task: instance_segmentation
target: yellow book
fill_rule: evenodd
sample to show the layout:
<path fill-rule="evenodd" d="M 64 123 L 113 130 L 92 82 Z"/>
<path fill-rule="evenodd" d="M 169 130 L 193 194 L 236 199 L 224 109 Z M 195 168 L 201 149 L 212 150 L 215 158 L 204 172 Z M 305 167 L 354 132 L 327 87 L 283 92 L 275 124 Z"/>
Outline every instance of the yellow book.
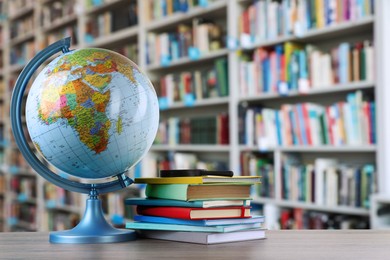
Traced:
<path fill-rule="evenodd" d="M 315 4 L 316 12 L 317 28 L 321 28 L 325 26 L 324 8 L 324 1 L 322 0 L 316 0 Z"/>
<path fill-rule="evenodd" d="M 232 184 L 236 183 L 241 184 L 253 184 L 260 183 L 261 176 L 236 176 L 232 177 L 212 176 L 207 175 L 205 176 L 183 177 L 167 177 L 145 178 L 135 178 L 135 183 L 158 184 L 196 184 L 219 183 L 227 183 Z"/>
<path fill-rule="evenodd" d="M 289 66 L 291 58 L 292 55 L 295 50 L 299 50 L 302 49 L 302 45 L 297 43 L 289 42 L 285 42 L 287 43 L 284 43 L 285 64 L 287 66 Z M 284 71 L 285 75 L 284 79 L 285 79 L 286 82 L 289 82 L 290 78 L 290 70 L 286 68 Z"/>

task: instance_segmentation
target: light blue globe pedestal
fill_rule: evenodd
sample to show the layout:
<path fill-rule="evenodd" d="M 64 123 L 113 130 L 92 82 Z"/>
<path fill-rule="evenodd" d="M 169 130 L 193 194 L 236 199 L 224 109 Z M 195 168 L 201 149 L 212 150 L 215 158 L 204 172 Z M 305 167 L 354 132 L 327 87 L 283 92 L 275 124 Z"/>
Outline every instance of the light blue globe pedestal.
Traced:
<path fill-rule="evenodd" d="M 125 230 L 113 228 L 105 219 L 103 213 L 101 200 L 93 193 L 97 192 L 92 189 L 90 197 L 86 202 L 86 207 L 84 215 L 79 224 L 71 230 L 52 232 L 50 234 L 49 241 L 52 243 L 78 243 L 82 244 L 89 243 L 107 243 L 131 241 L 136 239 L 136 232 L 129 230 Z"/>
<path fill-rule="evenodd" d="M 101 150 L 98 157 L 93 154 L 89 156 L 89 161 L 78 161 L 85 164 L 84 169 L 90 169 L 87 176 L 72 169 L 72 161 L 66 161 L 68 167 L 64 170 L 50 160 L 57 159 L 55 155 L 49 160 L 41 150 L 42 146 L 37 147 L 47 161 L 66 173 L 79 177 L 95 179 L 95 171 L 97 178 L 107 178 L 107 181 L 93 184 L 70 180 L 55 173 L 48 168 L 47 164 L 40 160 L 31 149 L 23 130 L 22 112 L 24 92 L 32 76 L 39 67 L 52 56 L 61 51 L 65 53 L 61 57 L 75 53 L 69 51 L 70 43 L 70 38 L 65 38 L 47 47 L 37 54 L 25 67 L 17 79 L 11 99 L 10 114 L 11 124 L 16 143 L 24 157 L 34 170 L 50 183 L 70 191 L 89 195 L 89 199 L 87 199 L 85 212 L 79 224 L 71 230 L 51 232 L 48 240 L 52 243 L 66 243 L 70 244 L 77 243 L 109 243 L 130 241 L 136 239 L 136 233 L 131 230 L 113 228 L 104 218 L 101 201 L 97 195 L 119 190 L 131 185 L 134 181 L 124 174 L 145 155 L 150 148 L 157 132 L 159 117 L 158 101 L 153 86 L 144 74 L 140 73 L 138 67 L 126 58 L 122 57 L 127 67 L 122 69 L 133 69 L 139 74 L 135 75 L 143 82 L 135 81 L 134 85 L 121 84 L 120 88 L 133 87 L 134 96 L 139 98 L 138 102 L 132 102 L 131 104 L 142 104 L 141 110 L 136 105 L 132 111 L 141 111 L 136 115 L 141 125 L 140 133 L 145 139 L 136 138 L 135 133 L 130 136 L 134 139 L 128 139 L 133 128 L 131 123 L 135 117 L 120 127 L 126 127 L 122 133 L 122 128 L 118 128 L 119 135 L 127 134 L 124 139 L 114 140 L 116 144 L 124 144 L 127 149 L 117 150 L 117 157 L 118 169 L 109 170 L 104 173 L 96 174 L 101 170 L 101 166 L 96 167 L 97 163 L 112 161 L 113 156 L 105 158 Z M 26 119 L 37 119 L 36 115 L 30 113 L 26 113 Z M 62 137 L 54 137 L 52 141 L 57 147 Z M 103 53 L 107 53 L 111 51 L 95 49 L 97 50 L 83 50 Z M 34 137 L 30 131 L 37 128 L 30 129 L 27 121 L 27 125 L 32 141 Z M 34 99 L 33 104 L 39 103 L 39 99 Z M 36 127 L 45 127 L 45 123 Z M 73 149 L 74 145 L 70 145 L 68 149 Z M 62 151 L 57 151 L 57 158 Z M 138 145 L 135 149 L 132 142 Z M 114 53 L 106 55 L 120 55 Z M 124 109 L 129 108 L 123 104 Z M 98 63 L 102 58 L 97 58 Z M 57 83 L 50 88 L 55 88 Z M 130 89 L 125 89 L 125 94 Z M 120 104 L 113 101 L 113 104 Z M 144 119 L 149 121 L 141 121 Z M 128 155 L 132 155 L 131 159 Z"/>

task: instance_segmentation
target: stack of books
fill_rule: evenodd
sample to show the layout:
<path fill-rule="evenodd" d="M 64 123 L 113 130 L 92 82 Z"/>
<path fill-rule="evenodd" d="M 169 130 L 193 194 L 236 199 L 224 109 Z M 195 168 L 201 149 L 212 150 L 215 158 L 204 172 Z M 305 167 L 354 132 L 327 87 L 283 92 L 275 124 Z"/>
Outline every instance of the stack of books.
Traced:
<path fill-rule="evenodd" d="M 265 238 L 265 231 L 262 227 L 264 216 L 252 216 L 250 208 L 250 194 L 251 186 L 260 182 L 260 177 L 253 176 L 232 177 L 210 176 L 196 176 L 194 177 L 169 177 L 147 178 L 136 178 L 135 183 L 146 183 L 146 198 L 130 198 L 126 200 L 126 205 L 135 205 L 137 214 L 134 218 L 135 222 L 127 222 L 126 228 L 137 230 L 142 237 L 175 241 L 205 244 L 212 244 Z"/>

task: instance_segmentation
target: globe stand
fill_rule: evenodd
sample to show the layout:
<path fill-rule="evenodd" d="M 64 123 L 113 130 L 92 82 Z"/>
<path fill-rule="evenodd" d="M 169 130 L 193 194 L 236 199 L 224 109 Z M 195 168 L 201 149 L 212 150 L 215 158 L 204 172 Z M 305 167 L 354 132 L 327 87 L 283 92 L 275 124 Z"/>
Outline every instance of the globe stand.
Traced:
<path fill-rule="evenodd" d="M 70 244 L 79 243 L 109 243 L 130 241 L 136 239 L 136 234 L 134 231 L 117 229 L 112 227 L 105 219 L 103 214 L 101 201 L 98 197 L 96 189 L 92 186 L 89 197 L 86 202 L 86 207 L 84 215 L 79 224 L 71 230 L 51 232 L 48 240 L 52 243 L 66 243 Z"/>

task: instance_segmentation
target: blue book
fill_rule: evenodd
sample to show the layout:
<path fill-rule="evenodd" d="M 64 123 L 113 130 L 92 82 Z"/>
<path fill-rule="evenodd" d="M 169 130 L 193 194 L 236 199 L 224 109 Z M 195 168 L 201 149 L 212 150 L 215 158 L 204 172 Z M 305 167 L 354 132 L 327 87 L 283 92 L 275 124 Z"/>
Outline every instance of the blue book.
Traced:
<path fill-rule="evenodd" d="M 169 199 L 161 199 L 139 198 L 129 198 L 125 200 L 125 204 L 128 205 L 154 206 L 162 206 L 183 207 L 206 208 L 216 207 L 239 206 L 250 206 L 250 200 L 221 200 L 199 201 L 184 201 Z"/>
<path fill-rule="evenodd" d="M 370 138 L 372 142 L 372 144 L 376 144 L 376 115 L 375 102 L 373 101 L 371 102 L 370 103 L 370 109 L 371 113 L 370 121 L 371 121 L 370 123 L 372 127 L 370 135 Z"/>
<path fill-rule="evenodd" d="M 155 230 L 176 231 L 180 231 L 203 232 L 216 232 L 220 233 L 231 232 L 241 230 L 252 229 L 261 227 L 261 223 L 241 224 L 234 225 L 212 226 L 195 226 L 189 225 L 167 224 L 158 223 L 144 222 L 126 222 L 126 228 L 140 230 Z"/>
<path fill-rule="evenodd" d="M 349 82 L 349 69 L 350 71 L 349 64 L 349 57 L 350 47 L 349 43 L 341 43 L 339 47 L 339 79 L 340 83 L 345 83 Z"/>
<path fill-rule="evenodd" d="M 226 219 L 192 220 L 171 218 L 152 216 L 138 215 L 134 215 L 134 221 L 143 222 L 147 222 L 163 224 L 189 225 L 194 226 L 215 226 L 245 224 L 264 223 L 264 216 L 253 216 L 250 218 L 234 218 Z"/>
<path fill-rule="evenodd" d="M 282 134 L 281 130 L 282 132 L 281 125 L 281 119 L 279 115 L 280 110 L 275 110 L 275 122 L 277 133 L 277 135 L 278 145 L 282 145 Z"/>

